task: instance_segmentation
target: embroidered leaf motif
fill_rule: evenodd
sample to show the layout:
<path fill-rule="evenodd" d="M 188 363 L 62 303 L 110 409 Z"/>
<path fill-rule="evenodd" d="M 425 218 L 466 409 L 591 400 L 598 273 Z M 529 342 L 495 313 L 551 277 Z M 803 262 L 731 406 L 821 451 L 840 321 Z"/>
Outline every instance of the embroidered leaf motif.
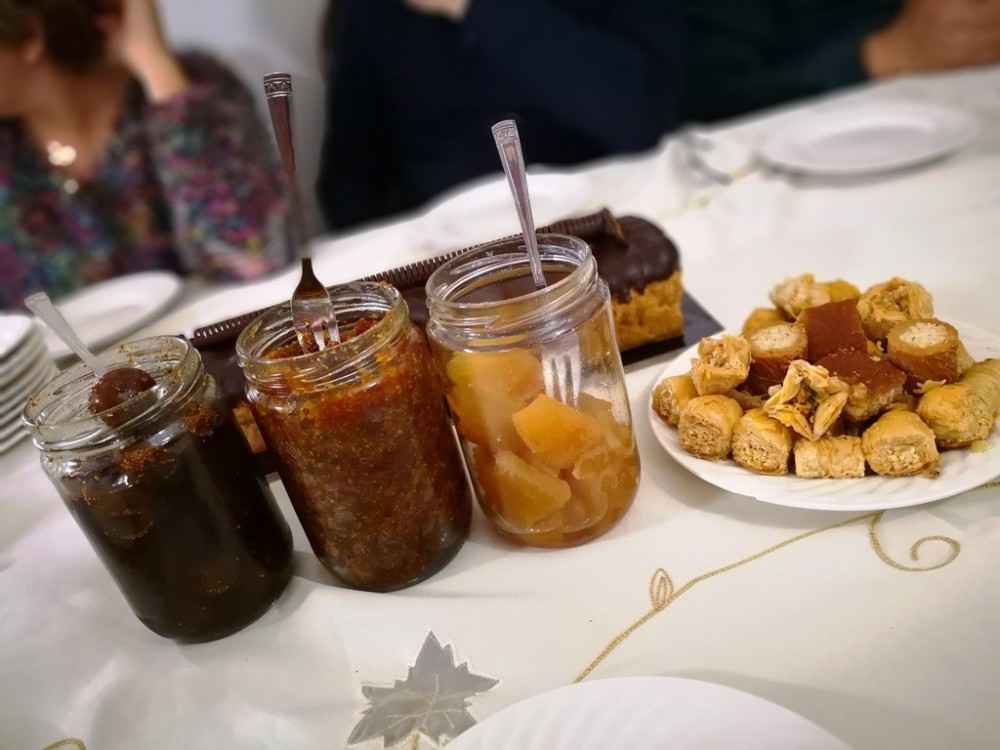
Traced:
<path fill-rule="evenodd" d="M 362 693 L 371 702 L 348 739 L 348 744 L 355 744 L 378 738 L 382 739 L 384 748 L 400 743 L 418 732 L 440 745 L 443 738 L 453 738 L 477 723 L 467 710 L 470 696 L 488 691 L 498 683 L 497 679 L 470 674 L 466 662 L 456 666 L 451 646 L 442 647 L 434 634 L 430 632 L 405 680 L 395 680 L 393 687 L 380 687 L 366 684 L 362 686 Z"/>
<path fill-rule="evenodd" d="M 672 581 L 666 571 L 661 568 L 656 570 L 650 584 L 650 596 L 653 609 L 659 611 L 666 607 L 674 593 Z"/>

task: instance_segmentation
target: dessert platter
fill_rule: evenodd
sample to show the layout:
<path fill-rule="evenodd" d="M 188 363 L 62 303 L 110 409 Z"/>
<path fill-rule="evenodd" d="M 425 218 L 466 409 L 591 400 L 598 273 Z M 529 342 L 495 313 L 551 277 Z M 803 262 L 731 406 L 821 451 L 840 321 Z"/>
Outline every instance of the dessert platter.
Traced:
<path fill-rule="evenodd" d="M 823 510 L 861 511 L 905 507 L 947 498 L 1000 476 L 1000 438 L 995 430 L 1000 398 L 1000 338 L 971 324 L 934 318 L 931 295 L 918 283 L 896 278 L 861 292 L 847 282 L 819 282 L 807 274 L 778 284 L 770 293 L 774 306 L 754 309 L 741 329 L 703 340 L 678 356 L 657 376 L 647 411 L 654 435 L 670 456 L 690 472 L 723 489 L 773 504 Z"/>

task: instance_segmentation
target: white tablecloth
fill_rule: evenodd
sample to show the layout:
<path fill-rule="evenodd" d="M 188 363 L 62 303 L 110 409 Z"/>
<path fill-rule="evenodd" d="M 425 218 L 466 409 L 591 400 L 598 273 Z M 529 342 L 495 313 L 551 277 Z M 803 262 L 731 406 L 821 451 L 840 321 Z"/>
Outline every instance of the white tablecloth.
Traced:
<path fill-rule="evenodd" d="M 646 417 L 649 390 L 669 356 L 630 367 L 627 378 L 644 471 L 636 504 L 613 532 L 581 548 L 553 551 L 517 549 L 493 537 L 477 510 L 470 538 L 452 563 L 431 580 L 395 594 L 369 594 L 339 587 L 313 557 L 280 485 L 272 485 L 295 533 L 297 572 L 280 602 L 254 625 L 220 642 L 182 647 L 154 636 L 137 621 L 44 476 L 27 441 L 0 458 L 0 748 L 39 750 L 64 738 L 79 738 L 89 750 L 343 747 L 370 704 L 361 687 L 404 681 L 430 631 L 472 673 L 499 681 L 468 699 L 468 713 L 480 720 L 522 699 L 584 679 L 641 675 L 687 677 L 737 688 L 793 710 L 857 748 L 986 748 L 999 746 L 1000 628 L 1000 491 L 986 487 L 926 506 L 857 516 L 768 505 L 711 487 L 675 464 L 656 442 Z M 855 100 L 911 98 L 960 106 L 979 115 L 982 130 L 971 146 L 939 162 L 894 173 L 849 180 L 790 177 L 748 162 L 751 148 L 795 110 L 707 131 L 718 145 L 709 156 L 738 176 L 730 187 L 708 187 L 683 171 L 676 139 L 666 139 L 654 153 L 567 172 L 581 182 L 572 207 L 579 214 L 602 206 L 659 220 L 681 246 L 686 288 L 726 326 L 738 326 L 778 280 L 805 272 L 867 285 L 898 275 L 922 282 L 932 291 L 939 317 L 966 321 L 1000 335 L 1000 264 L 1000 68 L 865 87 L 807 104 L 810 111 Z M 436 253 L 420 216 L 316 246 L 318 275 L 330 284 Z M 192 288 L 184 306 L 146 330 L 179 333 L 287 296 L 293 271 L 259 284 L 225 289 Z M 928 541 L 911 560 L 910 545 L 927 536 L 948 538 Z M 665 574 L 682 596 L 669 601 Z M 432 747 L 425 738 L 405 747 Z"/>

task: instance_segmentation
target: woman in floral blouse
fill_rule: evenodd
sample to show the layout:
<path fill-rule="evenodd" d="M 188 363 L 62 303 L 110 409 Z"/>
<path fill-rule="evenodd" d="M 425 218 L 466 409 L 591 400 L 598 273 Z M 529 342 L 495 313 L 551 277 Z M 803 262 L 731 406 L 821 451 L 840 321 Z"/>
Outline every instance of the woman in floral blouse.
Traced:
<path fill-rule="evenodd" d="M 291 260 L 287 228 L 287 196 L 268 133 L 260 126 L 251 96 L 224 67 L 207 56 L 174 56 L 164 41 L 153 0 L 0 0 L 0 308 L 20 308 L 26 295 L 42 289 L 55 297 L 110 277 L 147 269 L 167 269 L 219 279 L 250 279 L 267 273 Z"/>

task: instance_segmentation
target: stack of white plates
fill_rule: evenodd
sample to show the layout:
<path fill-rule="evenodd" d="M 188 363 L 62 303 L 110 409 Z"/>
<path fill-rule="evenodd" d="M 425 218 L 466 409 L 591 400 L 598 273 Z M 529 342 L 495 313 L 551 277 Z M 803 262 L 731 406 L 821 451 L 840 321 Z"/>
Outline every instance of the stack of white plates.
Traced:
<path fill-rule="evenodd" d="M 21 415 L 28 397 L 56 374 L 56 368 L 49 356 L 41 330 L 31 316 L 14 314 L 0 314 L 0 452 L 5 451 L 28 435 L 21 421 Z"/>

